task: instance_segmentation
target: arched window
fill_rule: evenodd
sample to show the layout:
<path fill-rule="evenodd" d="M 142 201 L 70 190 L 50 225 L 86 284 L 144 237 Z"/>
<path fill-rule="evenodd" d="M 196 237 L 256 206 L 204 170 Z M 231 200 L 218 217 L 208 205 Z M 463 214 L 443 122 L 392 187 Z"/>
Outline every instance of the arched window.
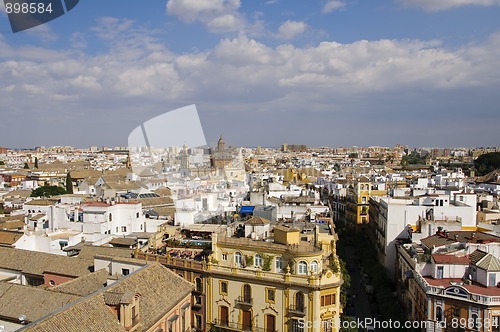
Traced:
<path fill-rule="evenodd" d="M 439 321 L 443 321 L 443 311 L 441 306 L 437 306 L 436 309 L 436 320 Z"/>
<path fill-rule="evenodd" d="M 260 254 L 256 254 L 254 260 L 254 265 L 257 267 L 262 267 L 262 256 Z"/>
<path fill-rule="evenodd" d="M 304 294 L 301 292 L 297 292 L 295 295 L 295 307 L 297 311 L 299 311 L 303 312 L 304 310 Z"/>
<path fill-rule="evenodd" d="M 300 261 L 298 264 L 298 274 L 302 275 L 306 275 L 307 273 L 307 262 L 305 261 Z"/>
<path fill-rule="evenodd" d="M 235 265 L 238 267 L 241 267 L 242 263 L 242 254 L 239 252 L 235 252 L 234 257 L 235 261 Z"/>
<path fill-rule="evenodd" d="M 312 261 L 310 265 L 310 269 L 313 273 L 317 273 L 318 271 L 318 262 L 316 261 Z"/>
<path fill-rule="evenodd" d="M 365 188 L 364 184 L 361 184 L 361 190 L 364 190 L 364 186 Z"/>
<path fill-rule="evenodd" d="M 201 292 L 203 291 L 203 287 L 201 278 L 197 278 L 195 279 L 196 291 Z"/>
<path fill-rule="evenodd" d="M 283 258 L 281 257 L 276 257 L 275 265 L 276 269 L 277 274 L 278 273 L 283 271 Z"/>
<path fill-rule="evenodd" d="M 111 223 L 112 219 L 112 215 L 113 214 L 109 213 L 109 220 Z"/>

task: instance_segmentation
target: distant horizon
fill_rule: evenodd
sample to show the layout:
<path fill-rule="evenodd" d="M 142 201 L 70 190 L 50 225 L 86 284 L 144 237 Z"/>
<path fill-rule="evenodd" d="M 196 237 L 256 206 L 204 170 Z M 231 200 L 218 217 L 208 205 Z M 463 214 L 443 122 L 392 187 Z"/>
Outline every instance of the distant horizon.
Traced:
<path fill-rule="evenodd" d="M 324 145 L 316 146 L 310 146 L 303 144 L 292 144 L 284 143 L 278 146 L 237 146 L 230 144 L 229 145 L 226 140 L 227 147 L 238 148 L 256 149 L 260 147 L 262 149 L 281 149 L 283 144 L 292 145 L 305 145 L 307 149 L 315 149 L 326 148 L 330 149 L 353 148 L 359 148 L 363 149 L 374 148 L 387 148 L 392 149 L 399 145 L 399 146 L 403 147 L 407 146 L 410 150 L 417 149 L 498 149 L 500 146 L 476 146 L 472 147 L 458 146 L 446 146 L 442 147 L 436 146 L 412 146 L 405 144 L 401 144 L 399 143 L 392 146 L 373 145 L 367 146 L 351 145 L 353 146 L 328 146 Z M 38 148 L 70 147 L 79 150 L 87 150 L 94 147 L 100 149 L 107 148 L 111 149 L 118 148 L 129 148 L 126 146 L 114 145 L 92 145 L 85 147 L 80 146 L 64 145 L 37 146 L 29 148 L 24 147 L 22 148 L 13 148 L 0 145 L 0 148 L 5 148 L 9 150 L 20 151 L 34 151 Z M 211 144 L 213 145 L 202 146 L 198 148 L 212 148 L 216 146 L 216 144 Z M 182 146 L 176 146 L 174 147 L 182 148 Z"/>

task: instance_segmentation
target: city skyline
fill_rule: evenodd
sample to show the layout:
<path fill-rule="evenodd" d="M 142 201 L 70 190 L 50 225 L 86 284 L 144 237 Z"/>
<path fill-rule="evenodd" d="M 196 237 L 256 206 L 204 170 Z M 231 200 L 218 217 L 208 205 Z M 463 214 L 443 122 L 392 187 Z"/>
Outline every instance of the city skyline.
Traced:
<path fill-rule="evenodd" d="M 149 119 L 179 107 L 196 103 L 209 145 L 214 145 L 220 134 L 233 146 L 279 146 L 285 143 L 312 146 L 378 146 L 477 147 L 498 145 L 497 127 L 500 122 L 496 94 L 500 87 L 500 68 L 497 64 L 500 51 L 499 1 L 449 0 L 436 3 L 423 0 L 397 0 L 380 3 L 330 0 L 314 2 L 272 0 L 263 2 L 211 0 L 196 3 L 188 0 L 171 0 L 138 5 L 130 1 L 81 2 L 74 10 L 48 24 L 17 34 L 10 33 L 4 7 L 0 4 L 0 108 L 4 120 L 0 122 L 1 145 L 16 148 L 62 145 L 85 147 L 96 145 L 125 146 L 131 130 Z"/>

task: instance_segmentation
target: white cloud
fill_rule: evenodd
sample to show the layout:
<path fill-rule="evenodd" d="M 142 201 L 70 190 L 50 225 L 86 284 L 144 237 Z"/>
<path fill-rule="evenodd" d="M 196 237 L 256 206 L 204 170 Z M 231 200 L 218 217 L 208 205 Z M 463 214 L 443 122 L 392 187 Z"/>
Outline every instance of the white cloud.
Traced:
<path fill-rule="evenodd" d="M 301 34 L 306 30 L 307 26 L 307 24 L 301 21 L 294 21 L 288 20 L 280 26 L 278 30 L 277 37 L 277 38 L 286 40 L 290 40 Z"/>
<path fill-rule="evenodd" d="M 211 32 L 223 32 L 242 31 L 245 25 L 245 21 L 243 17 L 238 11 L 241 5 L 240 0 L 169 0 L 167 3 L 167 14 L 175 16 L 184 21 L 190 23 L 196 21 L 201 21 Z"/>
<path fill-rule="evenodd" d="M 317 122 L 335 124 L 342 112 L 361 112 L 365 118 L 377 107 L 385 109 L 389 100 L 401 98 L 394 106 L 402 115 L 415 116 L 406 109 L 430 101 L 450 105 L 450 92 L 460 96 L 470 89 L 499 91 L 500 87 L 500 68 L 497 64 L 500 53 L 500 33 L 492 35 L 486 41 L 452 50 L 445 48 L 438 41 L 400 40 L 357 41 L 348 45 L 330 41 L 307 47 L 298 47 L 288 44 L 272 47 L 242 34 L 235 38 L 224 38 L 210 50 L 181 54 L 173 53 L 151 35 L 136 32 L 134 26 L 124 30 L 107 52 L 89 56 L 82 49 L 56 52 L 46 48 L 31 48 L 10 45 L 0 39 L 0 66 L 2 111 L 16 119 L 22 119 L 24 110 L 37 110 L 32 122 L 43 128 L 61 119 L 69 119 L 70 126 L 64 137 L 76 137 L 79 129 L 84 140 L 90 129 L 102 141 L 122 131 L 125 140 L 128 128 L 132 129 L 142 120 L 170 109 L 194 103 L 211 115 L 206 118 L 229 122 L 225 126 L 239 127 L 229 121 L 242 111 L 250 118 L 264 119 L 275 127 L 268 129 L 277 136 L 284 111 L 290 116 L 312 110 L 323 113 Z M 419 121 L 426 118 L 422 113 L 431 112 L 422 107 L 414 118 Z M 498 119 L 498 115 L 481 113 L 491 123 Z"/>
<path fill-rule="evenodd" d="M 462 6 L 496 6 L 500 5 L 500 0 L 397 0 L 397 2 L 401 3 L 406 6 L 417 7 L 421 8 L 427 11 L 440 11 Z"/>
<path fill-rule="evenodd" d="M 323 14 L 327 14 L 339 9 L 344 8 L 346 5 L 344 1 L 338 0 L 330 0 L 326 2 L 322 9 L 322 12 Z"/>
<path fill-rule="evenodd" d="M 124 32 L 131 28 L 134 23 L 133 20 L 126 19 L 122 19 L 111 17 L 102 17 L 97 20 L 97 25 L 92 28 L 91 31 L 95 32 L 99 38 L 108 40 L 112 40 L 116 38 L 119 34 Z"/>

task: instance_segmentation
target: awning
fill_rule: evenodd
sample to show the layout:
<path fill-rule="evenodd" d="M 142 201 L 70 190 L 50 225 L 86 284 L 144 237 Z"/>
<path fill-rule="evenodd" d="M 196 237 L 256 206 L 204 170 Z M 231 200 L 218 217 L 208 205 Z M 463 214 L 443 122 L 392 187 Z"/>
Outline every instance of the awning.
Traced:
<path fill-rule="evenodd" d="M 253 212 L 255 208 L 255 206 L 242 206 L 240 209 L 239 213 L 241 214 L 246 213 L 253 213 Z"/>

